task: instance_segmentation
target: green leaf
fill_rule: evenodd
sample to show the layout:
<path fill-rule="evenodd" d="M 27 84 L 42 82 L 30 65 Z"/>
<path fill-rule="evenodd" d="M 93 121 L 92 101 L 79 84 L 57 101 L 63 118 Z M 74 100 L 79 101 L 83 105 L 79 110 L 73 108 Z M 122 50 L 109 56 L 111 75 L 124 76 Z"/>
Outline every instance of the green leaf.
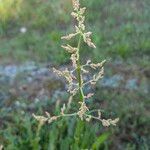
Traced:
<path fill-rule="evenodd" d="M 97 138 L 97 139 L 92 146 L 92 150 L 98 150 L 99 147 L 103 145 L 106 140 L 108 139 L 109 135 L 109 133 L 107 132 L 105 133 L 104 133 Z"/>

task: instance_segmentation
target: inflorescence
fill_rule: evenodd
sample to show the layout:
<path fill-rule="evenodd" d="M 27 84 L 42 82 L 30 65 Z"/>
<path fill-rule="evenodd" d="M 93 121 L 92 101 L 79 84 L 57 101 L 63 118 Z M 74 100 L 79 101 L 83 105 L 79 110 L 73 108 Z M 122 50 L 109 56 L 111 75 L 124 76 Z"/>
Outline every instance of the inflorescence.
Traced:
<path fill-rule="evenodd" d="M 78 43 L 76 47 L 74 47 L 68 44 L 60 46 L 67 51 L 71 56 L 70 58 L 72 62 L 73 70 L 69 70 L 67 67 L 64 71 L 60 71 L 54 68 L 53 69 L 53 70 L 57 75 L 65 78 L 68 84 L 68 91 L 70 94 L 70 96 L 67 107 L 66 107 L 65 103 L 61 109 L 61 111 L 60 115 L 56 116 L 52 116 L 47 112 L 46 111 L 46 116 L 39 116 L 33 115 L 35 119 L 37 119 L 42 125 L 46 122 L 50 123 L 62 117 L 66 117 L 77 116 L 82 120 L 88 121 L 88 122 L 92 119 L 96 120 L 101 121 L 102 125 L 107 127 L 111 125 L 116 125 L 116 124 L 119 120 L 119 118 L 113 119 L 115 120 L 109 119 L 102 119 L 101 111 L 100 109 L 96 110 L 90 111 L 86 104 L 86 100 L 92 97 L 95 94 L 91 93 L 85 95 L 83 89 L 88 85 L 95 85 L 99 79 L 103 78 L 104 72 L 104 67 L 105 60 L 99 63 L 93 63 L 89 60 L 83 65 L 81 65 L 80 58 L 80 50 L 81 42 L 84 41 L 88 46 L 92 48 L 96 48 L 95 44 L 92 42 L 91 38 L 92 32 L 86 32 L 85 23 L 84 25 L 85 18 L 84 14 L 86 10 L 86 8 L 85 7 L 81 8 L 80 5 L 79 0 L 72 0 L 73 8 L 74 11 L 71 14 L 73 18 L 77 21 L 77 25 L 75 27 L 75 32 L 68 35 L 62 37 L 61 39 L 66 40 L 70 40 L 74 38 L 74 37 L 78 37 L 79 38 Z M 79 109 L 77 112 L 71 113 L 67 113 L 68 107 L 70 107 L 70 104 L 73 98 L 78 92 L 79 94 L 79 102 L 78 100 L 79 105 Z M 88 67 L 89 68 L 94 69 L 97 73 L 94 74 L 91 79 L 87 82 L 83 80 L 83 74 L 88 73 L 89 73 Z M 91 112 L 96 112 L 98 116 L 95 116 L 91 115 Z"/>

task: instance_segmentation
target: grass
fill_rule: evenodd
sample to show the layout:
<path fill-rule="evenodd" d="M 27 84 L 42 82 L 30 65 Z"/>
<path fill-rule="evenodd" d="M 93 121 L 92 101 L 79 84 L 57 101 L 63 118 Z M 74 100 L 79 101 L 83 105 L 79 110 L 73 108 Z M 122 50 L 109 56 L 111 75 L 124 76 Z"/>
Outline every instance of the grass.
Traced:
<path fill-rule="evenodd" d="M 99 107 L 104 109 L 103 117 L 111 117 L 116 116 L 120 117 L 120 122 L 116 127 L 104 128 L 100 123 L 96 122 L 87 123 L 74 118 L 62 119 L 52 123 L 51 125 L 45 124 L 37 137 L 37 121 L 34 120 L 31 115 L 34 111 L 39 114 L 43 114 L 43 111 L 51 111 L 51 114 L 59 114 L 60 109 L 66 98 L 62 96 L 63 100 L 58 102 L 55 97 L 47 101 L 31 102 L 26 101 L 28 100 L 14 100 L 19 101 L 20 105 L 16 104 L 15 102 L 11 104 L 11 109 L 9 109 L 3 105 L 0 111 L 1 128 L 0 133 L 0 140 L 4 147 L 9 150 L 14 149 L 18 150 L 31 149 L 36 150 L 41 148 L 47 150 L 60 149 L 81 149 L 92 148 L 93 150 L 97 149 L 104 150 L 110 149 L 114 150 L 119 149 L 148 150 L 149 144 L 149 125 L 148 104 L 149 100 L 148 96 L 141 93 L 132 92 L 116 90 L 117 91 L 100 88 L 95 92 L 97 93 L 94 98 L 89 103 L 93 109 Z M 93 106 L 93 102 L 95 105 Z M 101 93 L 99 91 L 100 89 Z"/>
<path fill-rule="evenodd" d="M 41 34 L 40 34 L 37 32 L 27 33 L 23 35 L 20 34 L 16 36 L 12 39 L 8 40 L 7 38 L 0 41 L 1 45 L 1 57 L 10 58 L 14 59 L 14 61 L 22 62 L 26 60 L 31 60 L 31 58 L 36 61 L 46 61 L 51 60 L 51 61 L 59 63 L 61 59 L 62 60 L 65 59 L 65 54 L 56 50 L 55 52 L 55 50 L 57 47 L 59 42 L 55 40 L 59 40 L 57 39 L 60 38 L 60 34 L 53 31 L 53 33 Z M 5 46 L 4 43 L 7 43 Z M 59 54 L 59 58 L 58 60 L 58 56 Z M 50 48 L 51 46 L 51 50 Z"/>
<path fill-rule="evenodd" d="M 12 60 L 21 62 L 21 61 L 34 59 L 36 61 L 50 61 L 57 64 L 61 64 L 68 61 L 68 56 L 66 59 L 66 54 L 60 47 L 61 43 L 60 38 L 65 33 L 69 33 L 70 29 L 66 27 L 68 27 L 70 23 L 70 17 L 67 12 L 71 11 L 71 5 L 67 0 L 63 1 L 55 1 L 49 2 L 48 0 L 43 3 L 42 1 L 32 1 L 21 2 L 24 3 L 20 6 L 22 11 L 17 13 L 18 17 L 14 17 L 10 16 L 5 22 L 5 26 L 0 22 L 1 34 L 1 38 L 0 51 L 1 57 L 13 57 Z M 131 1 L 98 0 L 98 1 L 87 2 L 83 1 L 84 5 L 88 7 L 90 13 L 87 16 L 87 21 L 89 25 L 89 29 L 97 33 L 93 37 L 96 42 L 97 48 L 93 53 L 91 57 L 95 59 L 95 61 L 99 61 L 100 59 L 109 58 L 113 59 L 120 58 L 124 60 L 131 59 L 131 60 L 136 57 L 144 57 L 149 54 L 150 45 L 149 30 L 149 16 L 150 10 L 148 6 L 149 2 L 150 1 L 146 0 L 139 2 L 135 0 Z M 19 30 L 24 26 L 27 28 L 27 32 L 25 34 L 21 34 Z M 88 55 L 89 50 L 85 47 L 82 52 L 87 55 Z M 141 60 L 145 61 L 144 58 Z"/>
<path fill-rule="evenodd" d="M 40 147 L 47 149 L 68 149 L 68 147 L 73 149 L 90 148 L 104 150 L 115 149 L 132 150 L 148 150 L 150 146 L 149 143 L 150 138 L 149 135 L 149 96 L 139 91 L 138 92 L 119 89 L 109 89 L 97 88 L 96 95 L 92 101 L 95 103 L 94 107 L 105 108 L 104 116 L 108 117 L 119 116 L 121 121 L 117 127 L 108 129 L 104 129 L 98 123 L 87 124 L 78 120 L 72 121 L 75 119 L 60 121 L 51 125 L 45 125 L 40 132 L 40 138 L 36 136 L 37 124 L 31 117 L 32 112 L 37 111 L 41 114 L 43 114 L 43 110 L 51 110 L 51 113 L 56 114 L 58 113 L 60 107 L 59 102 L 51 103 L 53 101 L 53 97 L 47 102 L 40 102 L 37 104 L 26 100 L 14 99 L 11 102 L 8 106 L 3 105 L 0 109 L 0 144 L 3 144 L 6 150 L 40 149 Z M 9 15 L 5 21 L 0 20 L 0 54 L 1 62 L 23 62 L 27 60 L 31 60 L 45 62 L 49 61 L 55 64 L 67 63 L 69 58 L 65 52 L 60 48 L 61 42 L 60 37 L 66 33 L 70 33 L 71 27 L 67 28 L 70 24 L 70 15 L 66 15 L 68 11 L 71 11 L 69 0 L 58 1 L 52 0 L 53 1 L 45 0 L 44 2 L 39 0 L 26 0 L 20 5 L 21 11 L 14 15 Z M 87 16 L 87 21 L 89 25 L 89 29 L 94 33 L 93 40 L 96 41 L 97 49 L 89 54 L 89 49 L 84 48 L 82 54 L 92 58 L 95 61 L 99 61 L 105 58 L 113 60 L 120 59 L 127 63 L 128 65 L 135 64 L 140 68 L 144 68 L 149 69 L 150 30 L 149 13 L 150 15 L 149 0 L 138 1 L 138 0 L 107 0 L 87 1 L 83 0 L 84 5 L 88 7 L 89 13 Z M 21 27 L 26 27 L 28 31 L 24 34 L 19 32 Z M 16 106 L 14 102 L 18 100 L 23 105 Z"/>

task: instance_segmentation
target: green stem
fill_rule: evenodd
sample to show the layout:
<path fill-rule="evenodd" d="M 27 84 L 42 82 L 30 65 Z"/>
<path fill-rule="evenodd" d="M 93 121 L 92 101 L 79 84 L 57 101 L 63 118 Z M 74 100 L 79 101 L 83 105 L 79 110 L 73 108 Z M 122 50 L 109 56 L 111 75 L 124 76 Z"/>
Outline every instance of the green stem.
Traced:
<path fill-rule="evenodd" d="M 78 47 L 76 48 L 78 48 L 77 53 L 77 72 L 78 82 L 79 88 L 80 100 L 83 101 L 84 101 L 84 95 L 82 87 L 82 78 L 81 71 L 80 58 L 80 49 L 82 37 L 82 35 L 80 35 L 78 43 Z"/>

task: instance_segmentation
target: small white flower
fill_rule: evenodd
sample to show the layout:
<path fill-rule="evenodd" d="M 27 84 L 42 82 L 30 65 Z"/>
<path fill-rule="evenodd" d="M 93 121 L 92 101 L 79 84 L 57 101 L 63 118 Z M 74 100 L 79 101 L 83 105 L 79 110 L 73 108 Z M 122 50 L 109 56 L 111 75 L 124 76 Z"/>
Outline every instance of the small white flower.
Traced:
<path fill-rule="evenodd" d="M 0 150 L 4 149 L 3 148 L 3 145 L 0 145 Z"/>
<path fill-rule="evenodd" d="M 27 32 L 27 28 L 25 27 L 21 27 L 20 30 L 21 33 L 26 33 Z"/>

